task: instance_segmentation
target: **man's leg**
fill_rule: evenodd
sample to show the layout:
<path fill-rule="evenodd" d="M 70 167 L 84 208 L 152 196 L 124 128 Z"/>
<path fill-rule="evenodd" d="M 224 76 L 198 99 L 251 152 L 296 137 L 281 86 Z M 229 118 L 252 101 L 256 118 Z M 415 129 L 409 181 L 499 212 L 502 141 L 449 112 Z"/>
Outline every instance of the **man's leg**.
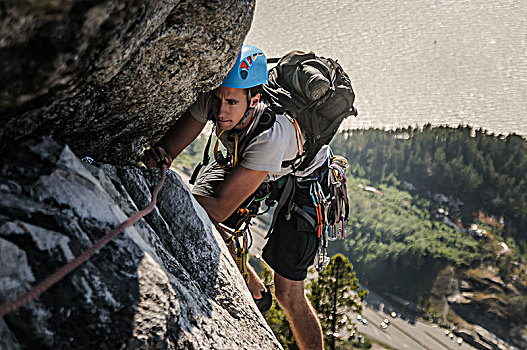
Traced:
<path fill-rule="evenodd" d="M 290 280 L 282 276 L 275 272 L 274 275 L 275 291 L 275 295 L 280 305 L 285 312 L 292 328 L 295 339 L 298 345 L 300 350 L 323 350 L 323 338 L 321 325 L 312 306 L 304 293 L 304 281 L 296 281 Z"/>

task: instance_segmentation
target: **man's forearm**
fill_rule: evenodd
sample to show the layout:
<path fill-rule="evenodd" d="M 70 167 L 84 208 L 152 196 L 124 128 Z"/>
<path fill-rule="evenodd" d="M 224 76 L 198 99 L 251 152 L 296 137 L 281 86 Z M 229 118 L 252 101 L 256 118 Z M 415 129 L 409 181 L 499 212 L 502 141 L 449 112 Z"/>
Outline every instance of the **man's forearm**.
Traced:
<path fill-rule="evenodd" d="M 218 222 L 222 222 L 228 218 L 243 202 L 247 198 L 253 193 L 267 176 L 268 172 L 264 171 L 257 171 L 248 169 L 238 165 L 227 177 L 223 183 L 218 188 L 214 197 L 207 197 L 195 195 L 196 199 L 202 206 L 208 214 L 210 218 Z"/>
<path fill-rule="evenodd" d="M 217 222 L 222 222 L 228 218 L 230 214 L 220 202 L 217 198 L 212 197 L 196 196 L 195 197 L 198 202 L 205 210 L 211 219 Z"/>

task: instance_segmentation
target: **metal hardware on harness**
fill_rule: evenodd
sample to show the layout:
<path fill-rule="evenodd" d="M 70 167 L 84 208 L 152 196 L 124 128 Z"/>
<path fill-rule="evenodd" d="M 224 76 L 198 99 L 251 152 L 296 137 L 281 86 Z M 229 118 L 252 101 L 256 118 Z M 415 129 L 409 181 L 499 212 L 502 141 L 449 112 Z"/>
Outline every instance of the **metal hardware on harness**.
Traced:
<path fill-rule="evenodd" d="M 247 228 L 243 230 L 239 230 L 235 231 L 232 237 L 233 245 L 231 245 L 231 253 L 235 256 L 236 264 L 242 275 L 247 285 L 248 285 L 250 280 L 250 276 L 247 269 L 248 251 L 248 233 L 250 236 L 250 232 Z"/>
<path fill-rule="evenodd" d="M 328 167 L 329 171 L 328 178 L 329 196 L 324 194 L 320 181 L 312 181 L 310 188 L 310 194 L 314 205 L 317 218 L 317 233 L 319 241 L 318 258 L 315 266 L 318 272 L 322 272 L 330 260 L 327 254 L 328 241 L 333 241 L 339 238 L 344 238 L 344 221 L 348 219 L 349 212 L 349 208 L 346 190 L 346 181 L 345 174 L 349 165 L 347 161 L 344 157 L 332 155 Z M 345 208 L 345 213 L 342 212 Z"/>
<path fill-rule="evenodd" d="M 241 230 L 232 230 L 221 224 L 214 221 L 212 221 L 218 231 L 221 235 L 235 261 L 235 262 L 247 285 L 249 284 L 250 278 L 247 267 L 248 255 L 249 250 L 252 245 L 252 235 L 249 229 L 249 224 L 246 224 L 245 228 Z"/>
<path fill-rule="evenodd" d="M 330 224 L 332 227 L 332 232 L 330 235 L 330 240 L 335 240 L 339 238 L 344 239 L 345 230 L 344 229 L 344 221 L 348 220 L 349 212 L 349 206 L 346 187 L 346 178 L 345 174 L 349 164 L 345 158 L 341 156 L 332 156 L 330 164 L 328 166 L 331 171 L 331 175 L 328 184 L 330 188 L 331 204 L 329 211 L 330 220 Z"/>
<path fill-rule="evenodd" d="M 329 257 L 327 257 L 327 253 L 328 231 L 329 227 L 327 224 L 327 200 L 322 190 L 320 183 L 316 181 L 311 183 L 310 190 L 310 195 L 314 204 L 317 217 L 317 235 L 319 240 L 318 259 L 315 265 L 318 272 L 322 272 L 329 262 Z"/>
<path fill-rule="evenodd" d="M 213 154 L 215 159 L 217 163 L 225 172 L 230 173 L 236 166 L 238 162 L 238 135 L 237 132 L 234 136 L 234 145 L 235 147 L 234 154 L 229 156 L 228 158 L 224 157 L 218 149 L 220 138 L 226 130 L 222 130 L 218 136 L 214 148 Z"/>

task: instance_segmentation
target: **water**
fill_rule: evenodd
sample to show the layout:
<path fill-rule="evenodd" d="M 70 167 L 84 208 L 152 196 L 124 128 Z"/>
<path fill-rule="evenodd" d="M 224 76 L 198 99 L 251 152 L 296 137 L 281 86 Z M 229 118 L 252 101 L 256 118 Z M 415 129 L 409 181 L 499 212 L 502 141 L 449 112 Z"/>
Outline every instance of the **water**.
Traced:
<path fill-rule="evenodd" d="M 293 49 L 308 51 L 338 59 L 351 78 L 357 95 L 356 103 L 360 116 L 346 121 L 346 127 L 356 128 L 375 127 L 390 128 L 412 125 L 452 125 L 467 124 L 500 134 L 517 133 L 527 137 L 527 2 L 523 0 L 498 1 L 478 0 L 396 1 L 354 0 L 324 1 L 257 0 L 254 20 L 246 41 L 262 48 L 270 58 L 280 56 Z"/>

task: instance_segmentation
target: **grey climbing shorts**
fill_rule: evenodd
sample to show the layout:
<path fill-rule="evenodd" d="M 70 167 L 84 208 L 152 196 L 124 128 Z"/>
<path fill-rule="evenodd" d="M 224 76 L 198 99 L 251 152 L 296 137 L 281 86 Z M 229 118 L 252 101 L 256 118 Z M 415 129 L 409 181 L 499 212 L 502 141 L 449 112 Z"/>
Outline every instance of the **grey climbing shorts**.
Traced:
<path fill-rule="evenodd" d="M 214 161 L 205 168 L 203 172 L 199 175 L 193 188 L 191 192 L 196 195 L 207 197 L 213 197 L 216 191 L 220 184 L 224 181 L 226 174 L 220 166 Z"/>

